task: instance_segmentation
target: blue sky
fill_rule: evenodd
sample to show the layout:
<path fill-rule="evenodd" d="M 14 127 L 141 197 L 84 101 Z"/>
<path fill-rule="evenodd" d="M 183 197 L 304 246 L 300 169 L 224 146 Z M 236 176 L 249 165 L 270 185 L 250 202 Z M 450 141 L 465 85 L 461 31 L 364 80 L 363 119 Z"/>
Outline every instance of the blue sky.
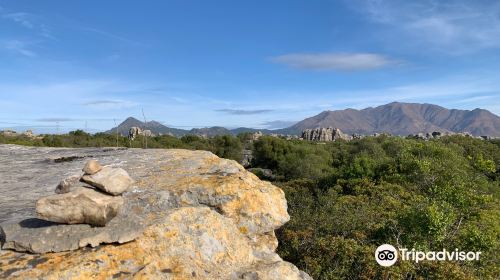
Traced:
<path fill-rule="evenodd" d="M 465 109 L 484 108 L 500 115 L 500 1 L 417 1 L 395 0 L 240 1 L 172 0 L 128 1 L 0 0 L 0 127 L 34 128 L 38 131 L 54 131 L 54 126 L 59 125 L 61 131 L 87 127 L 89 131 L 105 130 L 129 116 L 141 117 L 143 107 L 147 117 L 174 127 L 185 128 L 209 126 L 279 128 L 326 110 L 375 106 L 394 101 L 432 103 L 451 108 Z"/>

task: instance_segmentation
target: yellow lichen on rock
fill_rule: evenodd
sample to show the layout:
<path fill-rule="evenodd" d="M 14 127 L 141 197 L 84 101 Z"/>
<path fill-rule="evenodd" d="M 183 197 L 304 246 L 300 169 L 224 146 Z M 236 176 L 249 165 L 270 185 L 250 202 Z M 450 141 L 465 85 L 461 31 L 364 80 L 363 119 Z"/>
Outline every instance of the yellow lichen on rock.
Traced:
<path fill-rule="evenodd" d="M 274 252 L 278 244 L 274 231 L 289 220 L 284 192 L 270 183 L 261 181 L 234 161 L 222 159 L 208 152 L 180 150 L 139 150 L 137 156 L 147 158 L 127 170 L 132 176 L 141 170 L 141 177 L 134 177 L 137 186 L 126 198 L 130 206 L 128 210 L 141 217 L 148 226 L 140 237 L 130 243 L 104 245 L 94 248 L 85 248 L 68 252 L 33 255 L 0 250 L 0 278 L 45 279 L 310 279 L 308 275 L 300 271 L 294 266 L 284 261 Z"/>

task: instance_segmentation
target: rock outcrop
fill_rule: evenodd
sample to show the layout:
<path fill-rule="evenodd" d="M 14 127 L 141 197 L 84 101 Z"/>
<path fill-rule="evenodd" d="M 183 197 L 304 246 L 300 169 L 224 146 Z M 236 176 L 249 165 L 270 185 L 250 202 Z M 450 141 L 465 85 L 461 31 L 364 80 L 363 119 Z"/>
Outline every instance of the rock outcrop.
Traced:
<path fill-rule="evenodd" d="M 286 202 L 283 191 L 269 183 L 260 180 L 234 161 L 221 159 L 206 151 L 166 150 L 141 150 L 137 149 L 104 151 L 93 149 L 41 149 L 36 152 L 28 148 L 0 145 L 0 153 L 12 149 L 18 154 L 33 154 L 37 163 L 37 155 L 55 154 L 67 157 L 73 154 L 76 162 L 64 163 L 67 172 L 76 172 L 83 162 L 83 158 L 104 156 L 98 159 L 105 164 L 126 169 L 136 181 L 133 189 L 123 194 L 124 204 L 121 212 L 104 227 L 91 227 L 87 225 L 58 225 L 48 222 L 30 226 L 25 225 L 41 220 L 25 219 L 20 223 L 0 214 L 0 219 L 10 219 L 1 225 L 5 232 L 2 237 L 4 244 L 0 256 L 0 278 L 63 279 L 95 278 L 100 279 L 124 278 L 145 279 L 311 279 L 308 275 L 281 259 L 275 252 L 277 242 L 274 231 L 289 220 Z M 75 249 L 82 244 L 92 245 L 118 238 L 110 234 L 120 234 L 122 245 L 112 244 L 66 252 L 38 254 L 34 255 L 4 250 L 38 246 L 41 237 L 54 247 L 53 251 L 63 251 L 56 247 L 64 244 Z M 74 239 L 64 239 L 77 233 L 69 232 L 61 238 L 54 235 L 57 227 L 76 227 L 90 227 L 94 232 Z M 24 236 L 24 243 L 9 244 L 9 236 L 23 225 L 31 231 L 31 235 Z M 59 172 L 54 163 L 45 163 L 45 172 Z M 135 225 L 127 225 L 123 220 L 134 221 Z M 127 229 L 136 229 L 142 233 L 133 232 Z M 30 213 L 30 208 L 21 213 Z M 31 183 L 37 183 L 34 176 Z M 26 170 L 36 168 L 27 166 Z"/>
<path fill-rule="evenodd" d="M 349 136 L 341 132 L 340 129 L 336 128 L 329 127 L 327 128 L 305 129 L 302 133 L 302 139 L 310 141 L 314 141 L 327 142 L 334 141 L 342 139 L 343 140 L 350 140 Z"/>
<path fill-rule="evenodd" d="M 131 127 L 128 132 L 128 137 L 130 140 L 134 140 L 137 136 L 141 135 L 147 137 L 151 137 L 156 135 L 150 130 L 144 129 L 143 129 L 140 127 L 139 127 L 133 126 L 135 127 Z"/>

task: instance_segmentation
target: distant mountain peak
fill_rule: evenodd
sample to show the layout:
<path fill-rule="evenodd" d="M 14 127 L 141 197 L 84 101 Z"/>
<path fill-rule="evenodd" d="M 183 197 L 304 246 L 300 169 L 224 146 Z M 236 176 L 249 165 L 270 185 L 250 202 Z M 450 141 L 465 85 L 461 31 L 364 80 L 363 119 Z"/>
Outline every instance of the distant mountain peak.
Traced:
<path fill-rule="evenodd" d="M 375 107 L 369 107 L 361 110 L 349 109 L 330 111 L 324 111 L 317 115 L 306 119 L 282 131 L 292 134 L 297 134 L 306 128 L 327 127 L 337 127 L 347 133 L 372 134 L 378 132 L 386 132 L 397 135 L 405 135 L 423 132 L 431 132 L 435 131 L 448 132 L 468 132 L 474 135 L 500 136 L 500 117 L 484 109 L 477 108 L 473 110 L 469 110 L 447 109 L 438 105 L 426 103 L 416 103 L 393 102 Z"/>
<path fill-rule="evenodd" d="M 108 133 L 116 133 L 117 130 L 120 135 L 128 135 L 128 131 L 129 131 L 131 127 L 139 127 L 150 130 L 156 135 L 163 134 L 169 134 L 179 136 L 185 135 L 188 131 L 180 129 L 172 128 L 165 126 L 159 122 L 153 120 L 145 123 L 133 117 L 128 117 L 121 123 L 117 126 L 105 132 Z"/>

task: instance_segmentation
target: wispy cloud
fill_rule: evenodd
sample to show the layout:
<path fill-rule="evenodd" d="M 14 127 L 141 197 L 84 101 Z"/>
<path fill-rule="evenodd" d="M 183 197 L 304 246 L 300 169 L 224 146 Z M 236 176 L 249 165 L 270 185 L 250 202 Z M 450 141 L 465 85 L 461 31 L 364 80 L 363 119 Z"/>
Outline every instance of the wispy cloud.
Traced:
<path fill-rule="evenodd" d="M 91 100 L 83 103 L 81 104 L 88 107 L 92 107 L 96 109 L 124 109 L 133 107 L 137 105 L 137 103 L 131 101 L 121 100 Z"/>
<path fill-rule="evenodd" d="M 76 121 L 75 119 L 62 117 L 54 117 L 52 118 L 43 118 L 35 119 L 35 121 L 40 122 L 69 122 Z"/>
<path fill-rule="evenodd" d="M 274 111 L 269 109 L 253 110 L 234 109 L 217 109 L 216 112 L 221 112 L 233 115 L 252 115 L 268 113 Z"/>
<path fill-rule="evenodd" d="M 96 100 L 92 101 L 89 101 L 82 104 L 87 106 L 92 105 L 109 105 L 120 104 L 124 103 L 123 101 L 111 100 Z"/>
<path fill-rule="evenodd" d="M 495 100 L 499 98 L 500 96 L 500 92 L 498 92 L 496 96 L 494 95 L 482 95 L 470 97 L 466 97 L 462 99 L 458 99 L 454 102 L 457 103 L 472 103 L 480 101 L 491 100 Z"/>
<path fill-rule="evenodd" d="M 7 13 L 1 14 L 1 18 L 13 21 L 13 22 L 17 23 L 26 28 L 32 30 L 41 36 L 47 38 L 54 39 L 50 31 L 50 29 L 46 24 L 42 22 L 39 16 L 30 13 L 22 12 L 14 12 L 12 13 Z M 1 8 L 0 12 L 2 12 Z"/>
<path fill-rule="evenodd" d="M 97 34 L 104 37 L 115 40 L 134 45 L 141 45 L 141 44 L 137 42 L 122 36 L 106 31 L 95 28 L 94 28 L 85 27 L 80 29 L 82 30 L 96 34 Z"/>
<path fill-rule="evenodd" d="M 276 129 L 289 127 L 298 122 L 296 121 L 278 120 L 274 120 L 276 121 L 267 121 L 262 123 L 261 125 L 262 125 L 269 129 Z"/>
<path fill-rule="evenodd" d="M 417 47 L 424 45 L 429 48 L 439 49 L 449 52 L 456 52 L 473 51 L 485 48 L 500 47 L 500 1 L 461 1 L 457 0 L 441 1 L 417 1 L 395 0 L 356 0 L 348 2 L 353 8 L 366 14 L 371 21 L 388 26 L 384 30 L 390 32 L 389 36 L 394 36 L 394 39 L 402 43 L 406 42 L 402 38 L 411 38 L 410 42 Z"/>
<path fill-rule="evenodd" d="M 1 42 L 0 43 L 0 47 L 8 51 L 25 56 L 30 57 L 36 57 L 37 55 L 34 51 L 30 50 L 29 47 L 30 43 L 24 41 L 16 40 L 9 40 Z"/>
<path fill-rule="evenodd" d="M 307 53 L 298 53 L 294 54 L 288 54 L 275 57 L 271 59 L 273 62 L 287 65 L 294 68 L 312 70 L 327 70 L 350 71 L 357 71 L 381 68 L 396 63 L 396 61 L 389 59 L 382 55 L 369 53 L 313 53 L 315 54 Z"/>
<path fill-rule="evenodd" d="M 16 12 L 18 13 L 13 13 L 5 14 L 2 16 L 3 18 L 12 20 L 13 21 L 22 25 L 27 28 L 32 29 L 35 27 L 33 23 L 32 23 L 30 19 L 31 15 L 27 13 L 21 12 Z"/>

